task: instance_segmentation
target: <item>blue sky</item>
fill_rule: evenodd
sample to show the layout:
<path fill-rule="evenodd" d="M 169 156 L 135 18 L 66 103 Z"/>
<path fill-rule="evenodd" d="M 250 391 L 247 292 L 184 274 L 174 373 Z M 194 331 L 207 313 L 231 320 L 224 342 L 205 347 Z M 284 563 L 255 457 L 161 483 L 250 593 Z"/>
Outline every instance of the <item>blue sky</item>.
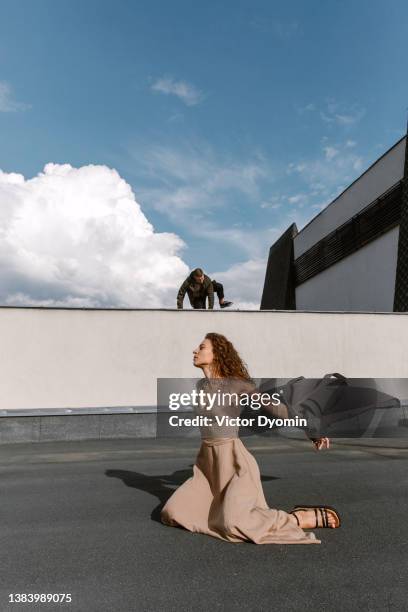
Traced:
<path fill-rule="evenodd" d="M 131 187 L 139 207 L 158 235 L 172 233 L 185 244 L 171 247 L 169 257 L 178 256 L 187 268 L 199 266 L 222 280 L 237 304 L 258 305 L 269 246 L 293 220 L 301 227 L 404 134 L 408 102 L 406 46 L 408 21 L 408 4 L 402 1 L 258 1 L 196 2 L 73 0 L 67 3 L 44 0 L 14 2 L 2 0 L 0 8 L 0 167 L 5 174 L 18 173 L 30 180 L 43 171 L 45 164 L 69 164 L 77 169 L 91 165 L 112 167 Z M 13 284 L 15 292 L 31 297 L 26 278 Z M 177 286 L 185 271 L 181 263 L 172 282 Z M 32 300 L 47 299 L 47 289 L 32 294 Z M 48 298 L 54 298 L 55 284 L 50 284 Z"/>

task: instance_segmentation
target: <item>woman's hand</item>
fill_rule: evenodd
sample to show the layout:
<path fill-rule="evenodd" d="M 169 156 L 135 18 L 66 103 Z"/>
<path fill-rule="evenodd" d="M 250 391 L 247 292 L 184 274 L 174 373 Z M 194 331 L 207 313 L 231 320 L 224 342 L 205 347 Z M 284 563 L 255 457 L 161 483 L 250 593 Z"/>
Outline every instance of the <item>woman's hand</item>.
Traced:
<path fill-rule="evenodd" d="M 329 438 L 325 437 L 324 437 L 316 439 L 312 439 L 313 444 L 316 450 L 320 450 L 323 448 L 329 448 L 330 446 L 330 442 Z"/>

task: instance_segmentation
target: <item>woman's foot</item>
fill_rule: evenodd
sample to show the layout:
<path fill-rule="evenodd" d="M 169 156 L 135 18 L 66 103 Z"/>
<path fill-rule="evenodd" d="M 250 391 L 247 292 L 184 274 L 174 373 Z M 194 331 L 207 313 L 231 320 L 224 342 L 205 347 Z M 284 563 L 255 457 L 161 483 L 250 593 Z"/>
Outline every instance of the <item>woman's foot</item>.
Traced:
<path fill-rule="evenodd" d="M 340 525 L 340 520 L 339 516 L 335 510 L 324 506 L 315 506 L 317 507 L 303 508 L 297 508 L 291 512 L 298 524 L 303 529 L 310 529 L 327 527 L 328 528 L 338 528 Z"/>

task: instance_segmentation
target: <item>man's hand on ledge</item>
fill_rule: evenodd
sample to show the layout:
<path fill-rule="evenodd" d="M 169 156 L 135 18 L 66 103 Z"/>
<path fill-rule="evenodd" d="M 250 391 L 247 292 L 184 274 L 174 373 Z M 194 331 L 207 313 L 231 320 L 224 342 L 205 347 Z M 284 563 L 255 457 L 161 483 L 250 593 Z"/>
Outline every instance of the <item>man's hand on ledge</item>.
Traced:
<path fill-rule="evenodd" d="M 323 438 L 312 439 L 312 442 L 316 450 L 320 450 L 324 448 L 329 448 L 330 446 L 330 439 L 326 437 L 321 437 Z"/>

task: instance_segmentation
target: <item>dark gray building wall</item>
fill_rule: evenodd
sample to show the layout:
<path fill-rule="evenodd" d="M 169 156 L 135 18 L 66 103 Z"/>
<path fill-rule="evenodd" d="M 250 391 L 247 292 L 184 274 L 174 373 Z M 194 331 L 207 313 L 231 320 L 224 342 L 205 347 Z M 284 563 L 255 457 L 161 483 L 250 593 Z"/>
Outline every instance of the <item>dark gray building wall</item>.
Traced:
<path fill-rule="evenodd" d="M 402 192 L 402 199 L 399 238 L 395 289 L 394 306 L 394 312 L 403 312 L 408 311 L 408 129 L 407 132 L 405 156 L 404 174 Z"/>
<path fill-rule="evenodd" d="M 271 246 L 267 266 L 263 291 L 260 308 L 262 310 L 274 309 L 283 310 L 296 310 L 294 267 L 294 249 L 293 240 L 297 233 L 297 229 L 296 224 L 292 224 L 276 242 Z"/>

